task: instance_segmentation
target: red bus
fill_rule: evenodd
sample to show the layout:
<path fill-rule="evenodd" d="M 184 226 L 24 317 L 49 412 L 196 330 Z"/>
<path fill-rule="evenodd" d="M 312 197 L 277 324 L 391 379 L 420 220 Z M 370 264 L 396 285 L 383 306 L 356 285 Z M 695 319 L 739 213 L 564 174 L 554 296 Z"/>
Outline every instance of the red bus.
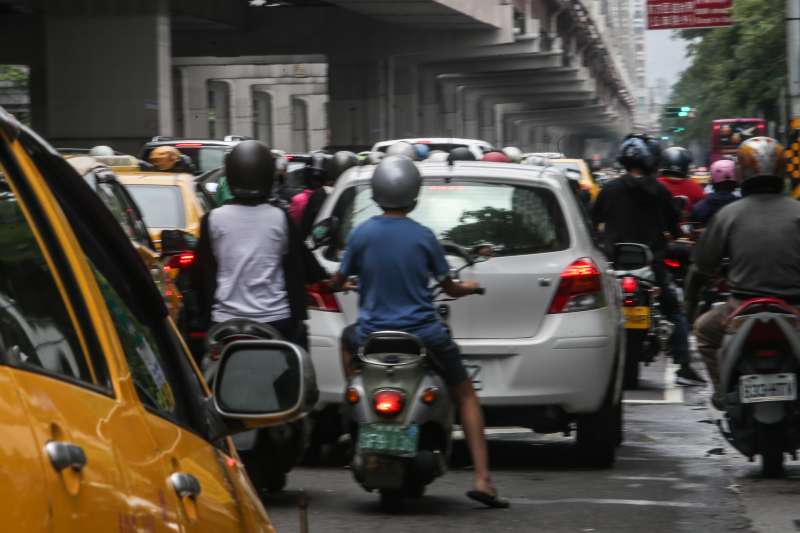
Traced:
<path fill-rule="evenodd" d="M 759 118 L 735 118 L 731 119 L 720 119 L 712 121 L 711 147 L 709 163 L 712 163 L 726 156 L 734 156 L 739 145 L 744 141 L 752 137 L 761 136 L 766 134 L 766 123 L 765 119 Z"/>

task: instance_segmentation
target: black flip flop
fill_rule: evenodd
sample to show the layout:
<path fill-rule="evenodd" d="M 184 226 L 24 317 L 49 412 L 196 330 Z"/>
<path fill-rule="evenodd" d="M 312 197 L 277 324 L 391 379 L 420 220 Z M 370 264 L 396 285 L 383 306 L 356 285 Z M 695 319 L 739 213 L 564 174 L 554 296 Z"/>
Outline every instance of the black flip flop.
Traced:
<path fill-rule="evenodd" d="M 471 490 L 466 493 L 467 497 L 491 508 L 498 508 L 502 509 L 510 507 L 510 502 L 508 500 L 501 498 L 496 495 L 492 495 L 478 490 Z"/>

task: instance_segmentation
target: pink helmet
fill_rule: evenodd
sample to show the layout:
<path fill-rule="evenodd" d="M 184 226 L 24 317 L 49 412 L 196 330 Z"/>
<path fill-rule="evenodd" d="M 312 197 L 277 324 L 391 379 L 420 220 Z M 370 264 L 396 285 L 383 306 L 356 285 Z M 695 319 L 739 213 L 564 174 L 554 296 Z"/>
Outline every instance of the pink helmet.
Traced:
<path fill-rule="evenodd" d="M 493 162 L 506 163 L 510 163 L 511 161 L 503 152 L 497 151 L 491 151 L 483 155 L 482 161 Z"/>
<path fill-rule="evenodd" d="M 736 182 L 735 171 L 735 163 L 731 160 L 723 159 L 715 162 L 711 165 L 711 183 L 716 184 L 728 181 Z"/>

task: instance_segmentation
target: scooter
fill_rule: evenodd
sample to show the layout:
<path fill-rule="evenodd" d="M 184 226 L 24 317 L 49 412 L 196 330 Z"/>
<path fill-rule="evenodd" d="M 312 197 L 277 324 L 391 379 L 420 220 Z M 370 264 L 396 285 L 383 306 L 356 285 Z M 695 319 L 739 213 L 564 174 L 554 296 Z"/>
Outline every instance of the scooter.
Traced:
<path fill-rule="evenodd" d="M 620 243 L 615 245 L 614 258 L 614 269 L 622 291 L 622 312 L 626 337 L 626 352 L 623 384 L 626 389 L 636 389 L 639 385 L 640 363 L 650 364 L 660 352 L 667 350 L 675 325 L 661 314 L 658 297 L 660 290 L 655 281 L 655 276 L 651 267 L 653 257 L 649 248 L 645 245 L 633 243 Z"/>
<path fill-rule="evenodd" d="M 397 509 L 406 497 L 422 497 L 427 485 L 446 472 L 452 447 L 453 407 L 444 381 L 437 371 L 437 364 L 420 339 L 408 333 L 396 331 L 382 331 L 371 334 L 357 353 L 359 369 L 348 382 L 345 397 L 344 419 L 352 440 L 356 447 L 351 467 L 355 480 L 367 491 L 379 490 L 382 507 Z M 479 260 L 454 245 L 444 245 L 446 253 L 464 258 L 464 265 L 450 274 L 455 279 L 459 272 Z M 440 304 L 438 310 L 439 318 L 446 324 L 449 314 L 442 288 L 438 285 L 434 291 L 434 301 Z M 478 289 L 475 294 L 484 294 L 484 289 Z"/>
<path fill-rule="evenodd" d="M 800 404 L 797 393 L 798 374 L 800 374 L 800 312 L 778 298 L 755 298 L 744 302 L 728 317 L 726 338 L 719 353 L 720 385 L 724 395 L 722 399 L 725 415 L 719 422 L 722 433 L 733 446 L 752 461 L 757 454 L 761 456 L 764 477 L 778 477 L 783 474 L 785 454 L 789 454 L 797 461 L 797 451 L 800 446 Z"/>
<path fill-rule="evenodd" d="M 311 429 L 307 416 L 296 421 L 272 427 L 239 433 L 232 437 L 237 451 L 254 486 L 258 491 L 278 492 L 285 487 L 288 472 L 300 462 L 310 442 Z M 274 328 L 245 319 L 233 319 L 216 325 L 208 331 L 206 343 L 207 352 L 201 364 L 207 383 L 211 385 L 216 374 L 219 356 L 227 344 L 239 340 L 257 339 L 284 340 L 283 336 Z"/>

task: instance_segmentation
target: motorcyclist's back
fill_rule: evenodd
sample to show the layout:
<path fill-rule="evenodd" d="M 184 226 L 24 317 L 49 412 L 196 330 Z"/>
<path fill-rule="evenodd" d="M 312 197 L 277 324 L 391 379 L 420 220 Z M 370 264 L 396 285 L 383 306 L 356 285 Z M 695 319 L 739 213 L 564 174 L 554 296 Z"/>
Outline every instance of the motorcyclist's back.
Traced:
<path fill-rule="evenodd" d="M 788 196 L 771 193 L 750 193 L 744 198 L 725 207 L 716 214 L 696 249 L 695 260 L 698 270 L 710 275 L 719 267 L 719 257 L 728 256 L 730 260 L 727 277 L 734 296 L 743 299 L 760 296 L 776 296 L 800 305 L 800 204 Z"/>

